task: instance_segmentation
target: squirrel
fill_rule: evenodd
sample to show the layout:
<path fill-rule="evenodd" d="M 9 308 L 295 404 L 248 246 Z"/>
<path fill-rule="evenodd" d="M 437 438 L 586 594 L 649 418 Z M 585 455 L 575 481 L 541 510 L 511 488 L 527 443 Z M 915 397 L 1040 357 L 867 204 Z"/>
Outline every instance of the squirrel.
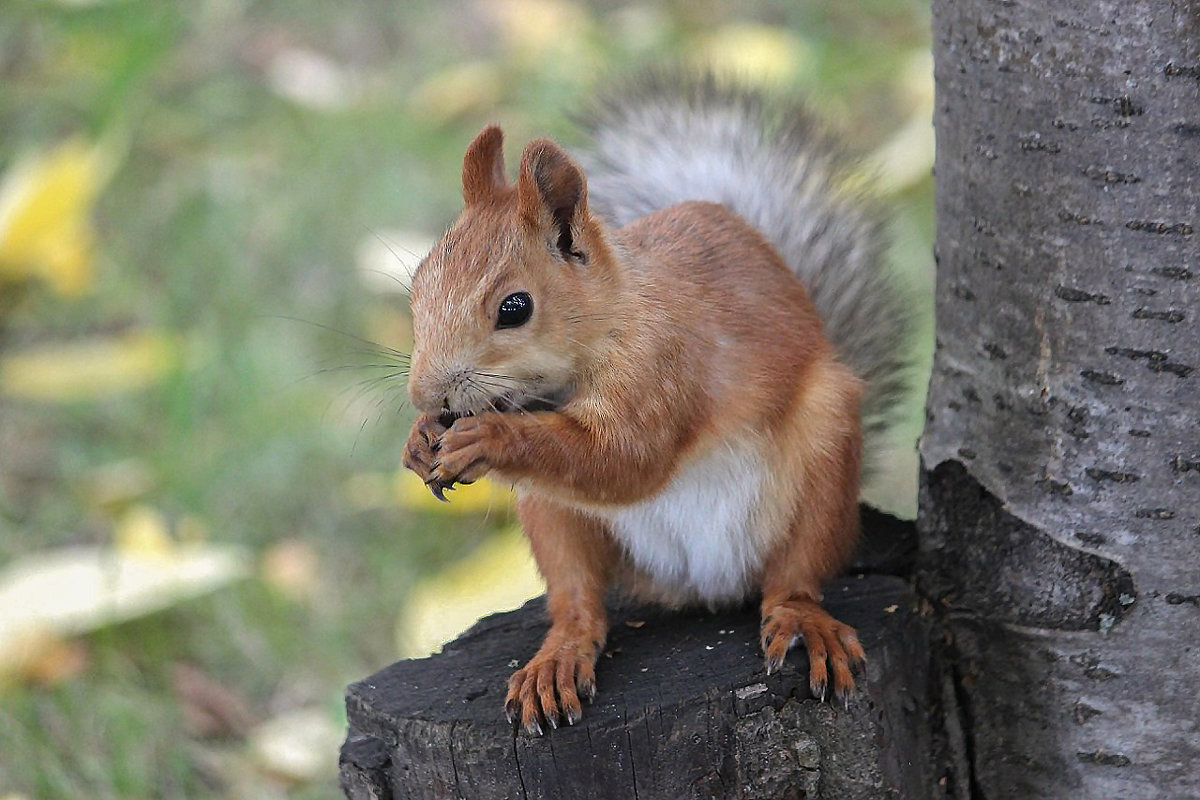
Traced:
<path fill-rule="evenodd" d="M 408 393 L 418 413 L 402 459 L 437 495 L 490 473 L 516 488 L 518 515 L 546 584 L 550 627 L 538 652 L 508 680 L 504 712 L 530 734 L 578 721 L 596 691 L 594 666 L 607 635 L 605 596 L 610 588 L 669 606 L 734 604 L 758 597 L 766 671 L 778 671 L 796 641 L 807 647 L 811 693 L 847 700 L 865 653 L 854 630 L 821 608 L 821 586 L 844 566 L 857 542 L 863 453 L 874 454 L 904 386 L 907 303 L 880 264 L 880 230 L 868 202 L 844 189 L 844 167 L 801 108 L 772 105 L 756 92 L 707 78 L 658 77 L 628 85 L 599 101 L 587 129 L 593 146 L 574 160 L 557 142 L 539 137 L 524 147 L 515 184 L 506 177 L 500 127 L 488 125 L 468 145 L 461 170 L 464 210 L 414 272 L 411 290 L 413 336 Z"/>

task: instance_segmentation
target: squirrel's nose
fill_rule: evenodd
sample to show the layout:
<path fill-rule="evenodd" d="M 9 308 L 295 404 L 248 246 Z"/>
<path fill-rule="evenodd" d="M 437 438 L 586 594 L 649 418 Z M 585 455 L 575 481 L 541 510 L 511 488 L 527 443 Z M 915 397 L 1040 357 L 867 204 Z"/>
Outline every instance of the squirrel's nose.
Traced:
<path fill-rule="evenodd" d="M 410 377 L 408 388 L 409 397 L 415 409 L 423 413 L 436 413 L 444 407 L 446 400 L 442 392 L 432 385 L 433 382 L 420 375 L 413 373 Z"/>
<path fill-rule="evenodd" d="M 413 407 L 420 413 L 437 413 L 442 409 L 446 399 L 447 387 L 441 377 L 441 371 L 435 368 L 430 368 L 429 354 L 422 348 L 414 347 L 410 362 L 408 381 L 408 394 Z"/>

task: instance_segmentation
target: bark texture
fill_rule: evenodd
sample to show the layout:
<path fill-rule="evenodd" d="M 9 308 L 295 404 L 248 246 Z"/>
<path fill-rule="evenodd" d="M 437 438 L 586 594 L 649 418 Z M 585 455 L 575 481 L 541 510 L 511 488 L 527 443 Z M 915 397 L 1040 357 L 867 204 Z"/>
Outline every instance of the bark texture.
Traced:
<path fill-rule="evenodd" d="M 830 587 L 825 598 L 832 612 L 857 627 L 870 659 L 856 695 L 846 709 L 810 697 L 804 655 L 794 652 L 781 672 L 766 677 L 759 645 L 757 608 L 711 614 L 642 609 L 619 613 L 597 668 L 599 695 L 580 723 L 534 739 L 505 725 L 501 710 L 506 676 L 535 650 L 547 624 L 540 599 L 517 611 L 487 617 L 436 656 L 394 664 L 346 690 L 350 732 L 342 752 L 342 787 L 350 799 L 431 798 L 664 798 L 835 798 L 842 800 L 938 797 L 931 753 L 937 749 L 933 737 L 927 619 L 915 613 L 907 585 L 895 577 L 867 576 L 842 580 Z"/>
<path fill-rule="evenodd" d="M 938 339 L 924 436 L 920 568 L 923 591 L 937 600 L 951 633 L 946 701 L 960 710 L 962 760 L 955 778 L 959 796 L 1002 798 L 1200 797 L 1200 234 L 1200 3 L 1155 0 L 933 0 L 937 86 Z"/>

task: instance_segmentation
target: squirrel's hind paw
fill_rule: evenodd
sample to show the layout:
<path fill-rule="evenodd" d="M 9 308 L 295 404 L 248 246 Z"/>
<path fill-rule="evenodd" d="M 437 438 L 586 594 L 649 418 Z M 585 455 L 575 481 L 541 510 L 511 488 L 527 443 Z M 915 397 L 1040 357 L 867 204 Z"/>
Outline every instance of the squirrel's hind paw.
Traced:
<path fill-rule="evenodd" d="M 847 705 L 855 684 L 851 668 L 866 662 L 866 656 L 853 628 L 838 621 L 814 601 L 806 599 L 795 599 L 783 602 L 766 611 L 763 616 L 761 642 L 766 658 L 766 670 L 769 675 L 781 668 L 789 650 L 797 641 L 803 641 L 809 658 L 809 686 L 813 697 L 822 700 L 826 698 L 831 668 L 834 697 Z"/>
<path fill-rule="evenodd" d="M 510 676 L 504 712 L 510 722 L 517 724 L 529 734 L 539 736 L 543 734 L 543 720 L 552 730 L 562 725 L 574 725 L 582 718 L 581 695 L 590 700 L 595 696 L 595 682 L 594 669 L 590 659 L 581 655 L 576 648 L 564 647 L 552 654 L 535 656 L 525 667 Z"/>

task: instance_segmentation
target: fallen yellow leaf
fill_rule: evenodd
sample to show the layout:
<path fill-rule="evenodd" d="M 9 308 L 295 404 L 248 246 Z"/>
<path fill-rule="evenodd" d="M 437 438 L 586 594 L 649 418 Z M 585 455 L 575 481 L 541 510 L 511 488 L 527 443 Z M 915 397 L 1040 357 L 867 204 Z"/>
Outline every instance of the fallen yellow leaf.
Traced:
<path fill-rule="evenodd" d="M 448 502 L 438 501 L 419 477 L 409 470 L 403 469 L 397 473 L 395 485 L 400 505 L 406 509 L 436 513 L 457 514 L 471 514 L 495 512 L 507 513 L 513 503 L 513 493 L 509 488 L 498 485 L 484 478 L 470 485 L 455 485 L 454 489 L 445 492 Z"/>
<path fill-rule="evenodd" d="M 176 545 L 167 556 L 128 552 L 116 547 L 76 546 L 31 553 L 8 564 L 0 574 L 0 682 L 12 677 L 12 670 L 39 658 L 54 639 L 87 632 L 166 608 L 184 600 L 214 590 L 248 574 L 247 559 L 242 549 L 226 545 Z"/>
<path fill-rule="evenodd" d="M 560 0 L 494 0 L 485 6 L 485 10 L 497 24 L 501 39 L 510 57 L 525 63 L 574 55 L 589 49 L 589 37 L 592 32 L 592 21 L 588 11 L 582 4 Z"/>
<path fill-rule="evenodd" d="M 295 783 L 310 782 L 335 775 L 337 768 L 336 753 L 344 735 L 343 727 L 332 719 L 330 715 L 320 708 L 300 708 L 270 719 L 258 726 L 250 735 L 250 748 L 259 766 L 270 774 Z"/>
<path fill-rule="evenodd" d="M 115 527 L 114 540 L 117 551 L 125 554 L 150 558 L 168 558 L 172 553 L 173 547 L 165 518 L 159 511 L 146 506 L 139 505 L 132 508 L 122 516 Z"/>
<path fill-rule="evenodd" d="M 710 69 L 716 74 L 732 76 L 742 82 L 765 86 L 776 86 L 795 79 L 811 66 L 813 59 L 810 46 L 802 39 L 782 28 L 762 24 L 738 23 L 721 27 L 711 35 L 701 40 L 696 60 L 705 68 Z"/>
<path fill-rule="evenodd" d="M 91 209 L 100 190 L 109 178 L 116 162 L 112 147 L 90 144 L 78 138 L 64 143 L 49 153 L 27 157 L 11 169 L 0 184 L 0 281 L 22 281 L 32 277 L 41 278 L 62 295 L 75 296 L 87 290 L 92 283 L 94 238 L 90 220 Z"/>
<path fill-rule="evenodd" d="M 0 361 L 0 393 L 21 399 L 64 402 L 86 400 L 139 389 L 158 381 L 180 362 L 178 343 L 165 334 L 153 331 L 141 331 L 101 341 L 80 342 L 45 346 L 10 355 Z"/>
<path fill-rule="evenodd" d="M 453 65 L 433 74 L 416 86 L 409 99 L 414 111 L 435 121 L 444 122 L 472 111 L 489 108 L 497 103 L 503 87 L 499 68 L 494 63 L 485 61 L 472 61 Z"/>
<path fill-rule="evenodd" d="M 485 614 L 515 608 L 544 592 L 544 583 L 533 560 L 528 543 L 519 528 L 513 527 L 486 540 L 470 555 L 440 572 L 421 580 L 409 595 L 397 624 L 397 641 L 401 657 L 420 657 L 434 652 Z"/>

